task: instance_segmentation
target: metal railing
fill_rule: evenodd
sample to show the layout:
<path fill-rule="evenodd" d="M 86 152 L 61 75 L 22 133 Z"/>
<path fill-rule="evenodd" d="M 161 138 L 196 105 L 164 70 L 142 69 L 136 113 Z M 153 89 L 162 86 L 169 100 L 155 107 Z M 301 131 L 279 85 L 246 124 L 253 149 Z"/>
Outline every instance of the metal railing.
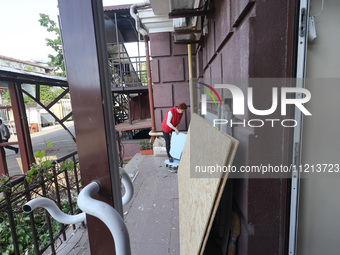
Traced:
<path fill-rule="evenodd" d="M 92 198 L 92 196 L 99 192 L 101 188 L 100 182 L 93 181 L 83 188 L 78 197 L 78 202 L 79 208 L 84 212 L 74 215 L 66 214 L 60 210 L 56 204 L 51 199 L 43 197 L 35 198 L 23 205 L 23 210 L 27 213 L 31 213 L 34 209 L 41 208 L 46 209 L 53 218 L 58 221 L 65 224 L 75 224 L 86 220 L 86 214 L 88 214 L 98 218 L 107 226 L 111 233 L 115 243 L 116 255 L 131 255 L 131 251 L 129 234 L 123 219 L 119 213 L 112 207 L 106 203 Z M 120 168 L 120 174 L 122 183 L 125 189 L 125 193 L 122 199 L 122 204 L 126 205 L 132 198 L 134 190 L 132 182 L 130 178 L 123 168 Z"/>
<path fill-rule="evenodd" d="M 3 228 L 7 228 L 5 232 L 0 229 L 0 254 L 43 254 L 50 246 L 51 254 L 56 254 L 55 244 L 58 239 L 62 237 L 66 242 L 66 231 L 67 225 L 61 224 L 51 219 L 48 213 L 42 209 L 32 212 L 28 215 L 23 214 L 22 209 L 22 205 L 36 197 L 47 197 L 53 200 L 64 212 L 72 215 L 78 213 L 79 209 L 77 207 L 76 199 L 80 193 L 81 183 L 77 152 L 73 152 L 52 162 L 52 164 L 46 175 L 37 175 L 30 181 L 27 175 L 23 175 L 5 182 L 0 188 L 0 222 Z M 64 161 L 73 161 L 73 169 L 66 170 L 61 167 Z M 9 232 L 10 229 L 10 236 L 6 236 Z M 75 224 L 72 228 L 75 229 Z"/>
<path fill-rule="evenodd" d="M 109 62 L 111 75 L 111 82 L 113 88 L 126 87 L 134 87 L 147 86 L 147 76 L 146 61 L 145 57 L 122 57 L 118 58 L 109 58 Z"/>

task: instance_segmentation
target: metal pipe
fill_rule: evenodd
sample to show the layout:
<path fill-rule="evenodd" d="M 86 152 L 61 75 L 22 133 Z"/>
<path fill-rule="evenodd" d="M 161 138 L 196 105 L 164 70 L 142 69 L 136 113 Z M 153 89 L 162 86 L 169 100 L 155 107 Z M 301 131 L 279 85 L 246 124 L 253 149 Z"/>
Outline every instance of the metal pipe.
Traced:
<path fill-rule="evenodd" d="M 117 15 L 118 14 L 114 13 L 115 17 L 115 23 L 116 37 L 116 41 L 118 49 L 119 66 L 119 71 L 120 71 L 119 75 L 121 84 L 120 85 L 122 88 L 123 86 L 123 77 L 122 64 L 121 57 L 120 46 L 119 35 L 118 24 Z M 113 62 L 113 73 L 114 71 L 114 60 Z"/>
<path fill-rule="evenodd" d="M 106 203 L 96 200 L 90 197 L 100 191 L 100 186 L 97 182 L 93 182 L 83 188 L 78 197 L 78 206 L 84 212 L 76 215 L 70 215 L 63 213 L 55 203 L 51 199 L 44 197 L 35 198 L 24 204 L 23 209 L 24 212 L 29 213 L 39 207 L 45 208 L 54 219 L 64 224 L 75 224 L 86 220 L 86 213 L 96 217 L 103 221 L 109 229 L 112 235 L 116 245 L 116 251 L 118 255 L 131 255 L 129 236 L 128 232 L 123 220 L 118 212 Z M 125 193 L 122 199 L 123 205 L 126 205 L 132 198 L 134 190 L 133 185 L 130 178 L 123 168 L 120 168 L 120 172 L 121 180 L 125 188 Z"/>
<path fill-rule="evenodd" d="M 150 111 L 152 123 L 152 132 L 155 132 L 155 121 L 154 112 L 153 93 L 152 88 L 151 69 L 149 53 L 148 36 L 147 31 L 141 28 L 140 26 L 140 22 L 139 18 L 135 13 L 135 9 L 138 7 L 143 7 L 151 5 L 149 0 L 145 0 L 144 2 L 133 4 L 130 8 L 130 15 L 135 19 L 136 23 L 136 30 L 143 35 L 144 40 L 145 44 L 146 59 L 147 69 L 148 90 L 149 97 Z M 154 140 L 154 137 L 151 138 Z"/>
<path fill-rule="evenodd" d="M 149 54 L 148 35 L 144 36 L 145 46 L 146 57 L 147 71 L 148 89 L 149 98 L 150 112 L 152 124 L 152 132 L 155 132 L 155 121 L 154 108 L 153 95 L 152 84 L 151 71 L 150 58 Z M 154 140 L 154 137 L 153 138 Z"/>
<path fill-rule="evenodd" d="M 138 93 L 138 100 L 139 106 L 140 120 L 142 120 L 142 114 L 141 99 L 141 93 Z"/>
<path fill-rule="evenodd" d="M 127 92 L 128 107 L 128 113 L 129 125 L 132 125 L 132 121 L 131 108 L 130 94 L 128 93 Z"/>
<path fill-rule="evenodd" d="M 123 197 L 122 198 L 122 202 L 123 206 L 127 204 L 132 198 L 134 190 L 133 185 L 130 178 L 123 168 L 120 168 L 120 172 L 121 180 L 125 188 L 125 193 Z"/>
<path fill-rule="evenodd" d="M 7 191 L 4 192 L 4 196 L 6 203 L 6 209 L 8 217 L 9 224 L 11 236 L 13 241 L 14 253 L 16 255 L 20 254 L 18 239 L 18 236 L 16 230 L 16 225 L 14 220 L 14 216 L 12 208 L 10 193 Z"/>
<path fill-rule="evenodd" d="M 135 9 L 139 7 L 143 7 L 151 5 L 149 0 L 144 0 L 146 1 L 142 2 L 131 5 L 130 10 L 130 15 L 135 19 L 136 23 L 136 30 L 142 34 L 143 36 L 143 37 L 147 35 L 147 31 L 141 28 L 140 26 L 140 22 L 139 18 L 135 13 Z"/>
<path fill-rule="evenodd" d="M 190 108 L 191 116 L 193 115 L 194 111 L 194 97 L 193 80 L 193 76 L 192 59 L 192 48 L 191 44 L 188 44 L 188 57 L 189 75 L 189 83 L 190 101 Z"/>
<path fill-rule="evenodd" d="M 40 197 L 31 200 L 22 207 L 22 208 L 24 212 L 28 213 L 32 212 L 35 208 L 41 207 L 47 210 L 52 217 L 59 222 L 63 223 L 64 224 L 73 224 L 81 222 L 86 220 L 86 216 L 84 212 L 76 215 L 70 215 L 63 213 L 55 203 L 51 199 L 44 197 Z"/>
<path fill-rule="evenodd" d="M 101 201 L 93 199 L 91 196 L 99 192 L 101 186 L 96 182 L 92 182 L 82 189 L 78 197 L 78 205 L 81 210 L 88 214 L 98 218 L 108 227 L 113 237 L 115 243 L 116 253 L 118 255 L 130 255 L 131 253 L 129 236 L 128 231 L 120 214 L 113 208 L 109 205 Z"/>
<path fill-rule="evenodd" d="M 56 255 L 55 245 L 55 241 L 53 237 L 53 233 L 51 221 L 50 216 L 49 214 L 45 214 L 45 221 L 47 225 L 49 239 L 51 244 L 50 246 L 52 255 Z M 43 175 L 40 175 L 40 180 L 41 188 L 43 196 L 44 197 L 46 197 L 47 194 L 46 187 Z"/>

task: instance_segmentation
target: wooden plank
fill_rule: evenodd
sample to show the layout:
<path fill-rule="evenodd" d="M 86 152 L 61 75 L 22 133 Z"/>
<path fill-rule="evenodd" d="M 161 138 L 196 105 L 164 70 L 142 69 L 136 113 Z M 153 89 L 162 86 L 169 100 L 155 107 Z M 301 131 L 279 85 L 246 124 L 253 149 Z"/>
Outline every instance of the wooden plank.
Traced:
<path fill-rule="evenodd" d="M 218 207 L 227 181 L 228 176 L 224 175 L 221 180 L 220 183 L 217 193 L 212 212 L 208 222 L 208 224 L 203 240 L 200 252 L 200 254 L 203 254 L 205 249 L 206 244 L 210 233 L 213 222 L 215 218 Z M 232 140 L 232 144 L 230 152 L 228 156 L 228 158 L 226 166 L 231 166 L 236 153 L 239 142 L 234 138 L 230 137 Z"/>
<path fill-rule="evenodd" d="M 232 162 L 238 143 L 231 137 L 215 128 L 207 121 L 193 113 L 190 124 L 188 134 L 178 172 L 180 224 L 180 254 L 199 254 L 204 248 L 206 241 L 205 237 L 210 230 L 212 221 L 218 205 L 228 174 L 223 172 L 212 175 L 208 173 L 196 173 L 197 166 L 224 166 Z"/>
<path fill-rule="evenodd" d="M 132 125 L 130 125 L 128 120 L 122 123 L 116 125 L 115 127 L 116 131 L 120 131 L 118 132 L 125 131 L 140 129 L 145 129 L 150 128 L 152 127 L 151 123 L 151 119 L 144 119 L 142 120 L 134 120 L 132 121 Z"/>

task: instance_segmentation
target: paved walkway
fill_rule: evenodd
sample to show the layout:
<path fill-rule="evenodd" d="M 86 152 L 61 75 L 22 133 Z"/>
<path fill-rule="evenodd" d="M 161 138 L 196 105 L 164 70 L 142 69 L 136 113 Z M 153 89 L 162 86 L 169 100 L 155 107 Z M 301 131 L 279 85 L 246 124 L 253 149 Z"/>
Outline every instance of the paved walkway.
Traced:
<path fill-rule="evenodd" d="M 141 156 L 138 152 L 125 168 L 133 181 L 134 187 L 134 195 L 129 204 L 124 207 L 124 220 L 127 226 L 130 236 L 132 255 L 161 255 L 170 254 L 175 255 L 179 254 L 179 224 L 178 195 L 177 174 L 168 172 L 163 163 L 165 159 L 164 157 L 154 157 L 153 155 Z M 58 255 L 90 255 L 86 229 L 81 228 L 74 231 L 71 228 L 71 238 L 65 243 L 59 247 L 57 251 Z"/>
<path fill-rule="evenodd" d="M 134 185 L 135 192 L 132 201 L 124 208 L 125 214 L 125 221 L 130 234 L 131 247 L 133 255 L 141 255 L 179 254 L 179 222 L 178 199 L 178 189 L 177 174 L 168 172 L 164 165 L 165 157 L 154 157 L 153 155 L 143 156 L 137 154 L 125 168 L 128 173 L 135 176 Z"/>
<path fill-rule="evenodd" d="M 47 155 L 52 159 L 56 159 L 74 151 L 77 150 L 76 143 L 72 140 L 70 135 L 65 131 L 61 125 L 55 125 L 53 126 L 45 127 L 39 132 L 34 133 L 30 134 L 34 153 L 37 151 L 50 149 L 51 150 Z M 6 153 L 6 160 L 10 177 L 11 176 L 18 175 L 22 175 L 20 153 L 15 155 L 15 152 L 9 149 L 5 149 Z M 74 125 L 73 121 L 63 123 L 70 129 L 70 130 L 74 135 Z M 10 137 L 10 142 L 16 142 L 18 136 L 14 135 Z M 47 142 L 53 142 L 53 148 L 47 148 L 46 145 Z M 18 145 L 13 146 L 18 148 Z"/>

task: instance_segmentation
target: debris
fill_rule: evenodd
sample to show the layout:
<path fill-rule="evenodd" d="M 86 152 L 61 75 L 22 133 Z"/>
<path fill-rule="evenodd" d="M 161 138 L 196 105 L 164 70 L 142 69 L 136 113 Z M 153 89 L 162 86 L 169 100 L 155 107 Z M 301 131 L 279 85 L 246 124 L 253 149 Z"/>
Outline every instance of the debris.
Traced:
<path fill-rule="evenodd" d="M 140 172 L 136 172 L 135 176 L 133 177 L 132 182 L 132 184 L 138 175 L 139 173 Z"/>

